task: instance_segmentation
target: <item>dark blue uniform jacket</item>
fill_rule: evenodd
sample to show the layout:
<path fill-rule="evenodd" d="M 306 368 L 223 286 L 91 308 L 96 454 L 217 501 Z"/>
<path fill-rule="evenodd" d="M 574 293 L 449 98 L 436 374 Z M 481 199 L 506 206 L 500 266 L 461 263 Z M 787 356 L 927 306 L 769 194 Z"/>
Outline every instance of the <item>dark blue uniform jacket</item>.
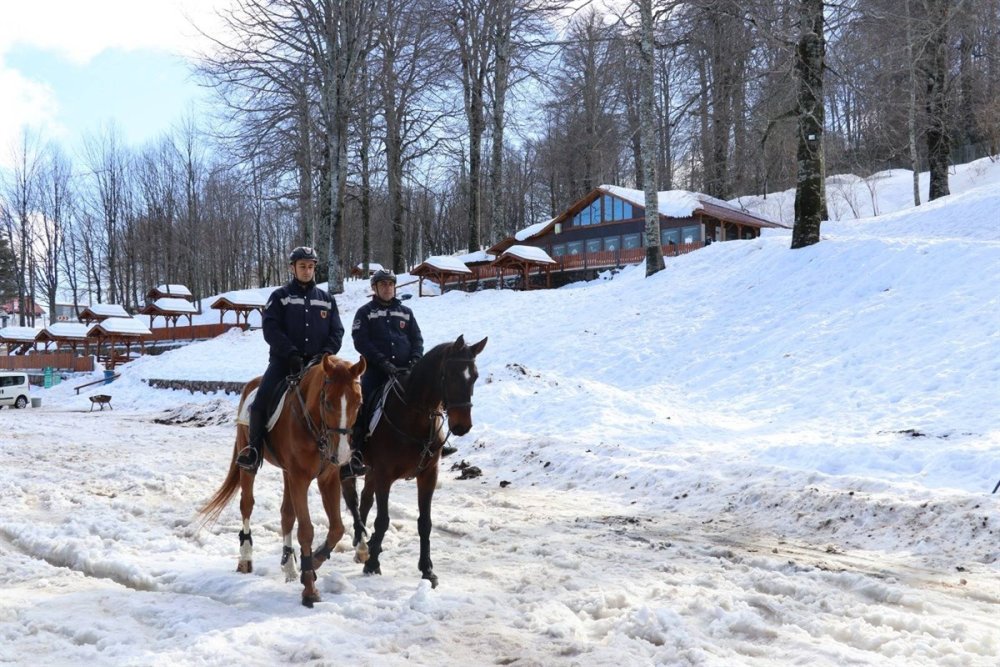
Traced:
<path fill-rule="evenodd" d="M 412 311 L 395 298 L 387 304 L 375 298 L 357 310 L 352 326 L 352 335 L 355 349 L 366 358 L 370 370 L 384 360 L 388 360 L 398 367 L 405 368 L 411 360 L 421 357 L 423 353 L 423 338 Z"/>
<path fill-rule="evenodd" d="M 290 282 L 274 291 L 270 297 L 263 314 L 263 335 L 270 348 L 270 361 L 285 363 L 290 355 L 297 353 L 306 360 L 320 353 L 337 354 L 341 347 L 344 331 L 335 300 L 328 294 L 313 283 L 303 286 L 293 278 Z"/>

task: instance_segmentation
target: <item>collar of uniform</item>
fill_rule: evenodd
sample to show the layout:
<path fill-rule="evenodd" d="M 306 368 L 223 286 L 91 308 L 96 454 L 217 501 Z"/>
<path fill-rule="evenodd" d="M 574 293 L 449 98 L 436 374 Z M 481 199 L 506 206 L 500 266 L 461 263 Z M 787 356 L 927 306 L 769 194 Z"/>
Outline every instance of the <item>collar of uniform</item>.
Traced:
<path fill-rule="evenodd" d="M 399 306 L 401 303 L 397 296 L 388 301 L 381 300 L 378 296 L 374 296 L 373 300 L 375 304 L 380 306 L 385 307 Z"/>
<path fill-rule="evenodd" d="M 298 293 L 304 295 L 313 289 L 316 285 L 315 280 L 305 284 L 301 283 L 295 278 L 293 277 L 287 285 L 289 291 Z"/>

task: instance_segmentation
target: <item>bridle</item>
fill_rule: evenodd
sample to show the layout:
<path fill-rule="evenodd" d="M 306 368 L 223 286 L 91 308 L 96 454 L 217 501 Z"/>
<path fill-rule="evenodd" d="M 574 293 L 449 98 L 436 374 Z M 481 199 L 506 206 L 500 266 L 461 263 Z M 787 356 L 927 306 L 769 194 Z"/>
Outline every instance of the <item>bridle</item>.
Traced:
<path fill-rule="evenodd" d="M 351 434 L 351 428 L 331 427 L 328 423 L 326 417 L 328 411 L 332 413 L 334 409 L 328 398 L 327 386 L 333 384 L 332 379 L 324 373 L 324 379 L 321 391 L 320 414 L 320 428 L 316 425 L 311 417 L 304 400 L 301 390 L 300 383 L 302 376 L 288 376 L 289 385 L 294 388 L 301 410 L 302 420 L 318 445 L 324 461 L 329 460 L 335 452 L 331 452 L 332 434 L 347 436 Z"/>

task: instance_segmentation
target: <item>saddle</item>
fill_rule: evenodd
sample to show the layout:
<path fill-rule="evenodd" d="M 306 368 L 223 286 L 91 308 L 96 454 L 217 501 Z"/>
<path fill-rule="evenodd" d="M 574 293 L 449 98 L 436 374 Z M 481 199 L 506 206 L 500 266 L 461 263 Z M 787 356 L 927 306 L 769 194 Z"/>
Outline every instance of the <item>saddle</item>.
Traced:
<path fill-rule="evenodd" d="M 395 383 L 394 379 L 388 379 L 375 393 L 376 399 L 375 403 L 371 406 L 371 411 L 368 423 L 368 428 L 364 435 L 366 439 L 374 432 L 382 416 L 385 403 L 389 394 L 393 389 Z"/>
<path fill-rule="evenodd" d="M 286 377 L 280 381 L 272 395 L 265 414 L 267 415 L 266 429 L 268 432 L 272 430 L 282 411 L 283 405 L 291 387 Z M 249 426 L 249 417 L 250 407 L 256 398 L 258 391 L 257 387 L 249 393 L 244 401 L 240 405 L 238 410 L 237 423 L 245 426 Z"/>

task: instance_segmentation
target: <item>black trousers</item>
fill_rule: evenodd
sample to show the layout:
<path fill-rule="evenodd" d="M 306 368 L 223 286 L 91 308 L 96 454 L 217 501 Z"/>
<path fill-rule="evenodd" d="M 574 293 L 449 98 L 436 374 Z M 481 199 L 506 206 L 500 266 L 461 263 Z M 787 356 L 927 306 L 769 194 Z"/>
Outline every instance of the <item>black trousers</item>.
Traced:
<path fill-rule="evenodd" d="M 281 361 L 271 361 L 268 366 L 263 376 L 253 403 L 250 408 L 251 412 L 256 412 L 266 420 L 266 414 L 269 407 L 275 390 L 277 386 L 289 373 L 287 364 Z"/>

